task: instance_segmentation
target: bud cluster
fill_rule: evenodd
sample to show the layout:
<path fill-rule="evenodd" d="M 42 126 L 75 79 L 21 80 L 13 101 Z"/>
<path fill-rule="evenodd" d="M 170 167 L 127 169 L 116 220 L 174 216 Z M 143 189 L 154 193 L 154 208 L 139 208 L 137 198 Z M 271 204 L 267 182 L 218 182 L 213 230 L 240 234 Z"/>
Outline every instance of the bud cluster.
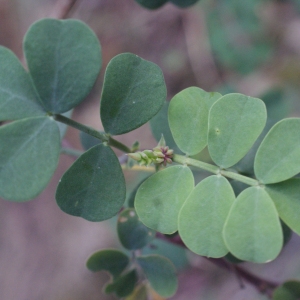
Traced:
<path fill-rule="evenodd" d="M 173 151 L 167 146 L 166 146 L 164 138 L 162 137 L 160 141 L 156 147 L 151 150 L 138 151 L 138 152 L 126 154 L 130 157 L 135 160 L 139 162 L 140 165 L 144 165 L 149 166 L 151 163 L 164 165 L 165 167 L 168 163 L 172 163 Z"/>

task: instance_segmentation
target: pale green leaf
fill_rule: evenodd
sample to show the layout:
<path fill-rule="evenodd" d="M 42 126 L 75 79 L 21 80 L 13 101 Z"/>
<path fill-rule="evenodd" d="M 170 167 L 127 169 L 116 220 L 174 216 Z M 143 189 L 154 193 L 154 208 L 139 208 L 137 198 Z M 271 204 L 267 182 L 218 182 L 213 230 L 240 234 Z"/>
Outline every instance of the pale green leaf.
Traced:
<path fill-rule="evenodd" d="M 54 113 L 62 113 L 71 109 L 81 103 L 91 90 L 99 73 L 101 66 L 101 50 L 98 39 L 92 30 L 81 21 L 68 19 L 69 20 L 43 19 L 33 24 L 29 29 L 24 39 L 24 50 L 27 62 L 34 84 L 46 109 Z"/>
<path fill-rule="evenodd" d="M 272 199 L 276 207 L 280 217 L 289 227 L 299 235 L 300 235 L 300 217 L 299 219 L 300 213 L 300 178 L 292 178 L 292 179 L 282 182 L 275 184 L 267 185 L 266 190 Z"/>
<path fill-rule="evenodd" d="M 261 144 L 258 150 L 255 158 L 254 167 L 255 175 L 262 183 L 267 184 L 283 181 L 292 177 L 300 172 L 300 119 L 296 118 L 291 118 L 287 119 L 284 119 L 274 125 L 264 139 Z"/>
<path fill-rule="evenodd" d="M 101 118 L 105 131 L 113 135 L 119 135 L 133 130 L 148 122 L 151 118 L 157 114 L 165 102 L 166 98 L 166 88 L 164 78 L 161 69 L 155 64 L 130 53 L 125 53 L 115 56 L 109 63 L 106 70 L 101 99 L 101 109 L 100 107 Z"/>
<path fill-rule="evenodd" d="M 193 190 L 184 204 L 179 214 L 179 233 L 183 241 L 189 249 L 199 255 L 217 258 L 225 256 L 228 252 L 223 240 L 223 235 L 222 235 L 224 224 L 232 204 L 235 200 L 235 196 L 231 186 L 227 180 L 222 176 L 218 175 L 214 175 L 208 177 L 199 183 Z"/>
<path fill-rule="evenodd" d="M 104 144 L 100 144 L 91 148 L 77 159 L 74 163 L 62 177 L 57 188 L 56 195 L 57 203 L 62 210 L 70 215 L 79 216 L 90 221 L 102 221 L 110 218 L 117 214 L 121 208 L 125 200 L 126 194 L 125 182 L 122 170 L 117 157 L 111 148 Z"/>
<path fill-rule="evenodd" d="M 56 123 L 52 118 L 46 117 L 35 117 L 13 122 L 0 127 L 0 196 L 8 200 L 20 202 L 35 198 L 48 184 L 57 166 L 60 152 L 60 135 L 58 127 Z"/>
<path fill-rule="evenodd" d="M 277 211 L 271 199 L 264 189 L 257 187 L 250 187 L 242 192 L 237 198 L 231 209 L 225 224 L 223 233 L 226 246 L 233 255 L 242 260 L 258 263 L 262 263 L 270 261 L 276 258 L 281 250 L 283 243 L 283 235 Z"/>
<path fill-rule="evenodd" d="M 178 282 L 176 274 L 176 270 L 173 264 L 169 260 L 164 257 L 157 255 L 149 255 L 137 257 L 137 261 L 142 268 L 151 286 L 157 293 L 163 297 L 170 297 L 176 293 Z"/>
<path fill-rule="evenodd" d="M 0 46 L 0 59 L 1 63 L 0 68 L 0 120 L 13 120 L 32 117 L 41 116 L 45 115 L 45 111 L 34 87 L 31 79 L 27 72 L 25 71 L 17 57 L 10 50 Z"/>
<path fill-rule="evenodd" d="M 152 133 L 157 142 L 159 142 L 162 136 L 163 136 L 166 142 L 166 144 L 169 148 L 174 150 L 177 154 L 181 154 L 182 153 L 177 146 L 174 140 L 171 132 L 169 127 L 168 118 L 168 114 L 169 102 L 165 102 L 163 106 L 159 112 L 150 120 L 150 125 Z"/>
<path fill-rule="evenodd" d="M 182 91 L 173 97 L 169 105 L 168 118 L 171 131 L 174 139 L 177 145 L 182 151 L 188 155 L 195 155 L 205 148 L 207 144 L 208 120 L 208 115 L 210 107 L 221 95 L 217 93 L 209 93 L 197 87 L 191 87 Z"/>
<path fill-rule="evenodd" d="M 135 205 L 136 211 L 141 221 L 148 227 L 160 232 L 168 234 L 174 233 L 179 228 L 177 222 L 179 211 L 194 186 L 194 179 L 191 170 L 185 166 L 172 166 L 158 172 L 151 176 L 144 182 L 142 184 L 138 190 L 135 200 Z"/>
<path fill-rule="evenodd" d="M 266 123 L 266 117 L 267 119 L 265 104 L 259 99 L 250 97 L 240 94 L 227 94 L 219 99 L 211 108 L 209 115 L 208 147 L 211 157 L 216 164 L 223 168 L 227 168 L 232 166 L 245 156 L 262 131 Z"/>

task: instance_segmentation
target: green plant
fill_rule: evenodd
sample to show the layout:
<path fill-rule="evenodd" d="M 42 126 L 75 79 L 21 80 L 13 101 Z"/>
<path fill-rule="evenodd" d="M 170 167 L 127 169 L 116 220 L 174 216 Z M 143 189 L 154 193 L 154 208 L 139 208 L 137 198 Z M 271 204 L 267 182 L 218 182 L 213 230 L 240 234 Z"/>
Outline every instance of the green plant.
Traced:
<path fill-rule="evenodd" d="M 60 21 L 51 19 L 44 19 L 33 24 L 24 38 L 24 50 L 29 72 L 25 70 L 12 52 L 4 47 L 0 47 L 0 120 L 8 123 L 0 127 L 0 196 L 10 201 L 21 202 L 33 199 L 44 189 L 55 171 L 61 151 L 73 153 L 70 149 L 61 149 L 61 139 L 66 125 L 71 126 L 99 141 L 82 136 L 82 143 L 86 149 L 63 176 L 59 182 L 56 193 L 57 204 L 64 212 L 93 222 L 107 220 L 119 213 L 117 229 L 121 243 L 132 255 L 118 250 L 101 250 L 90 257 L 86 266 L 93 271 L 107 270 L 112 276 L 112 280 L 105 288 L 105 292 L 129 299 L 147 299 L 147 294 L 155 291 L 163 297 L 170 297 L 176 292 L 177 282 L 175 266 L 161 255 L 144 255 L 142 249 L 151 242 L 155 236 L 180 244 L 184 243 L 187 248 L 199 255 L 214 258 L 224 257 L 257 263 L 264 263 L 276 259 L 284 244 L 284 232 L 290 233 L 287 227 L 300 235 L 299 217 L 300 205 L 298 198 L 300 191 L 299 178 L 294 178 L 300 171 L 300 118 L 282 119 L 266 131 L 267 112 L 263 100 L 235 93 L 224 95 L 208 92 L 196 87 L 187 88 L 174 96 L 170 103 L 166 103 L 166 88 L 163 75 L 158 66 L 131 53 L 121 54 L 112 59 L 106 69 L 101 98 L 100 114 L 104 133 L 76 122 L 65 115 L 85 98 L 93 86 L 101 66 L 101 50 L 97 37 L 84 23 L 73 20 Z M 128 158 L 124 164 L 129 170 L 138 164 L 149 166 L 155 164 L 154 173 L 142 183 L 134 193 L 131 201 L 124 205 L 126 194 L 125 181 L 120 163 L 111 146 L 128 154 Z M 149 150 L 140 150 L 138 143 L 128 147 L 112 137 L 132 131 L 151 120 L 152 131 L 159 141 L 157 146 Z M 201 161 L 196 157 L 207 147 L 213 163 Z M 200 169 L 212 173 L 195 186 L 195 176 Z M 295 295 L 294 286 L 287 283 L 273 294 L 284 292 Z M 273 291 L 276 285 L 266 282 L 266 291 Z M 236 267 L 241 275 L 246 272 Z M 260 145 L 254 142 L 263 138 Z M 168 113 L 168 123 L 165 117 Z"/>

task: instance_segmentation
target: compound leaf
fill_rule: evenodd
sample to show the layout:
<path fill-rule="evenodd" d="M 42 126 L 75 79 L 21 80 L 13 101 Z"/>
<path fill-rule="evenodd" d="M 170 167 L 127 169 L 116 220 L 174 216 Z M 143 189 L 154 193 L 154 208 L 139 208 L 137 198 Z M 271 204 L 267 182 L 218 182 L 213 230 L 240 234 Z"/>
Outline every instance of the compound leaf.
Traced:
<path fill-rule="evenodd" d="M 124 247 L 130 250 L 134 250 L 142 248 L 148 244 L 155 236 L 155 231 L 148 228 L 142 223 L 140 221 L 134 209 L 128 208 L 119 215 L 117 227 L 118 236 L 120 241 Z"/>
<path fill-rule="evenodd" d="M 101 144 L 91 148 L 77 159 L 61 179 L 57 188 L 56 195 L 57 204 L 65 212 L 71 215 L 78 216 L 90 221 L 102 221 L 113 217 L 121 208 L 125 200 L 126 194 L 125 180 L 118 159 L 112 149 L 106 145 Z"/>
<path fill-rule="evenodd" d="M 54 120 L 48 117 L 35 117 L 13 122 L 0 127 L 0 196 L 8 200 L 19 202 L 29 200 L 37 196 L 46 186 L 50 180 L 57 166 L 60 152 L 60 135 L 58 127 Z"/>
<path fill-rule="evenodd" d="M 1 60 L 0 73 L 0 120 L 13 120 L 32 117 L 41 116 L 45 115 L 45 111 L 36 92 L 29 75 L 24 69 L 16 56 L 8 49 L 0 46 L 0 62 Z"/>
<path fill-rule="evenodd" d="M 225 224 L 223 234 L 225 243 L 230 252 L 236 257 L 242 260 L 258 263 L 263 263 L 275 259 L 281 250 L 283 243 L 283 235 L 277 211 L 271 199 L 264 189 L 257 187 L 250 187 L 242 192 L 237 198 L 231 209 Z"/>
<path fill-rule="evenodd" d="M 62 113 L 71 109 L 81 103 L 91 90 L 99 73 L 101 66 L 101 50 L 97 36 L 92 31 L 89 27 L 82 22 L 77 20 L 65 20 L 43 19 L 33 24 L 29 29 L 24 39 L 24 50 L 31 76 L 45 108 L 53 113 Z"/>
<path fill-rule="evenodd" d="M 173 264 L 166 258 L 159 255 L 149 255 L 137 257 L 137 261 L 142 268 L 151 286 L 157 293 L 163 297 L 171 297 L 176 292 L 177 288 L 178 282 L 176 274 L 176 270 Z"/>
<path fill-rule="evenodd" d="M 177 230 L 178 226 L 177 222 L 179 211 L 194 186 L 194 179 L 190 168 L 183 166 L 172 166 L 160 171 L 149 177 L 146 181 L 142 183 L 136 195 L 135 204 L 136 211 L 140 219 L 146 226 L 162 233 L 169 234 L 173 233 Z"/>
<path fill-rule="evenodd" d="M 168 117 L 171 131 L 175 141 L 180 150 L 189 155 L 195 155 L 205 148 L 207 144 L 208 118 L 209 109 L 211 104 L 221 97 L 221 95 L 217 93 L 209 93 L 197 87 L 191 87 L 182 91 L 173 97 L 169 106 Z"/>
<path fill-rule="evenodd" d="M 240 94 L 227 94 L 219 99 L 211 108 L 209 115 L 209 119 L 208 146 L 209 152 L 214 162 L 222 168 L 227 168 L 232 166 L 244 157 L 262 131 L 266 123 L 266 117 L 267 119 L 265 104 L 259 99 L 250 97 Z"/>
<path fill-rule="evenodd" d="M 110 293 L 115 293 L 118 297 L 122 298 L 127 296 L 131 294 L 133 291 L 138 280 L 137 271 L 134 269 L 125 274 L 120 276 L 111 283 L 107 284 L 105 288 L 105 293 L 109 294 Z"/>
<path fill-rule="evenodd" d="M 164 78 L 161 69 L 155 64 L 130 53 L 125 53 L 115 56 L 109 63 L 106 70 L 101 100 L 101 118 L 105 131 L 113 135 L 119 135 L 134 130 L 147 122 L 155 115 L 156 115 L 163 105 L 166 99 L 166 88 Z"/>
<path fill-rule="evenodd" d="M 300 281 L 292 280 L 284 283 L 280 286 L 274 290 L 272 297 L 273 300 L 298 300 L 300 297 Z"/>
<path fill-rule="evenodd" d="M 275 184 L 267 185 L 266 190 L 269 195 L 272 199 L 276 207 L 280 217 L 289 227 L 299 235 L 300 235 L 300 222 L 299 218 L 300 212 L 300 178 L 293 178 L 286 181 Z"/>
<path fill-rule="evenodd" d="M 276 183 L 290 178 L 300 172 L 300 119 L 296 118 L 291 118 L 287 119 L 284 119 L 274 125 L 264 139 L 258 149 L 254 163 L 254 169 L 256 177 L 264 184 Z"/>
<path fill-rule="evenodd" d="M 125 269 L 128 266 L 129 262 L 129 257 L 124 253 L 118 250 L 112 249 L 107 249 L 96 252 L 89 257 L 86 264 L 87 268 L 91 271 L 96 272 L 103 270 L 107 271 L 114 277 L 112 278 L 117 278 Z"/>
<path fill-rule="evenodd" d="M 198 184 L 191 193 L 184 204 L 179 214 L 179 233 L 183 241 L 189 249 L 199 255 L 217 258 L 225 256 L 228 252 L 223 240 L 223 236 L 222 233 L 225 221 L 227 217 L 232 204 L 235 200 L 235 196 L 232 188 L 228 181 L 222 176 L 213 175 L 215 176 L 209 176 Z"/>

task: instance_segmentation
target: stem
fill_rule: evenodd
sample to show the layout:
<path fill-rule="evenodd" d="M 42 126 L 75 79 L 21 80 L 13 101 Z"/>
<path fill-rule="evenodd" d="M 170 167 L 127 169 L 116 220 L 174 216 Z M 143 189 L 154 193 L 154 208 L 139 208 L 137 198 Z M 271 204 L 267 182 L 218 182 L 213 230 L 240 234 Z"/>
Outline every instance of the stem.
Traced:
<path fill-rule="evenodd" d="M 280 285 L 275 282 L 261 278 L 258 276 L 249 272 L 249 271 L 241 267 L 231 263 L 227 261 L 223 258 L 217 258 L 219 259 L 204 257 L 202 257 L 219 267 L 228 270 L 229 272 L 233 272 L 242 279 L 255 287 L 260 293 L 264 293 L 268 295 L 270 294 L 270 291 L 272 291 Z M 185 244 L 184 244 L 179 235 L 174 237 L 170 238 L 163 234 L 156 232 L 156 238 L 160 239 L 173 244 L 186 248 Z"/>
<path fill-rule="evenodd" d="M 130 153 L 132 152 L 130 148 L 129 148 L 125 145 L 109 136 L 107 144 L 120 150 L 126 153 Z"/>
<path fill-rule="evenodd" d="M 250 178 L 234 172 L 223 170 L 217 166 L 200 161 L 180 155 L 176 154 L 174 154 L 173 159 L 173 161 L 182 164 L 184 164 L 196 167 L 210 172 L 214 174 L 220 174 L 226 177 L 237 180 L 251 186 L 255 186 L 260 185 L 258 181 L 252 178 Z"/>
<path fill-rule="evenodd" d="M 116 148 L 126 153 L 130 153 L 131 151 L 132 150 L 125 145 L 118 141 L 114 139 L 110 136 L 104 133 L 102 133 L 88 126 L 84 125 L 64 116 L 59 114 L 57 114 L 52 116 L 55 120 L 60 122 L 77 129 L 86 133 L 102 141 L 102 142 L 106 142 L 107 144 Z"/>
<path fill-rule="evenodd" d="M 96 130 L 92 128 L 77 122 L 71 119 L 59 114 L 55 115 L 53 115 L 53 116 L 55 120 L 60 122 L 77 129 L 86 133 L 102 141 L 103 142 L 108 142 L 109 139 L 107 135 Z"/>
<path fill-rule="evenodd" d="M 75 157 L 77 158 L 83 154 L 85 152 L 71 148 L 67 148 L 63 147 L 61 150 L 61 153 L 64 154 L 70 155 Z"/>
<path fill-rule="evenodd" d="M 188 157 L 176 154 L 174 154 L 172 160 L 175 162 L 192 166 L 197 167 L 215 174 L 219 174 L 220 172 L 220 168 L 218 167 L 204 162 L 189 158 Z"/>
<path fill-rule="evenodd" d="M 259 182 L 255 179 L 248 177 L 245 176 L 234 172 L 223 170 L 222 171 L 221 169 L 220 174 L 229 178 L 237 180 L 251 186 L 258 186 L 259 184 Z"/>

